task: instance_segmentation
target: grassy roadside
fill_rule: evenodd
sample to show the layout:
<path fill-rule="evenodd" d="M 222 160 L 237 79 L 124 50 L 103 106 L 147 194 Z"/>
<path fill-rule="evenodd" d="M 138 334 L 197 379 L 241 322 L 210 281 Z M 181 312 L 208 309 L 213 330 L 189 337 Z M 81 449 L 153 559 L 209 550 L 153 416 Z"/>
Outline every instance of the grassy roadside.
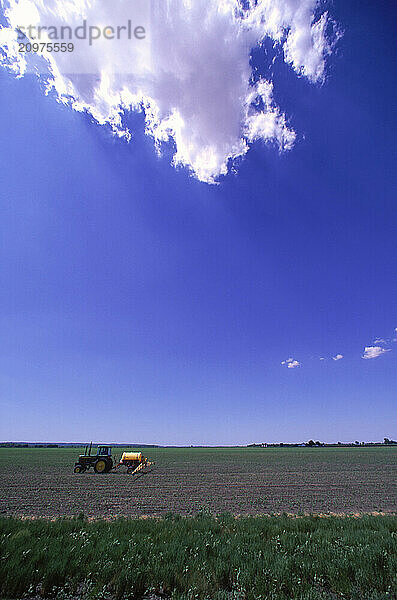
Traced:
<path fill-rule="evenodd" d="M 162 595 L 180 600 L 266 600 L 384 600 L 397 598 L 397 516 L 350 518 L 333 517 L 327 518 L 310 517 L 294 518 L 283 516 L 233 518 L 229 515 L 214 516 L 200 514 L 193 518 L 183 518 L 171 515 L 163 519 L 118 519 L 114 521 L 89 521 L 84 518 L 60 519 L 55 521 L 0 518 L 0 598 L 21 598 L 26 595 L 65 599 L 103 600 L 108 599 L 129 600 Z"/>

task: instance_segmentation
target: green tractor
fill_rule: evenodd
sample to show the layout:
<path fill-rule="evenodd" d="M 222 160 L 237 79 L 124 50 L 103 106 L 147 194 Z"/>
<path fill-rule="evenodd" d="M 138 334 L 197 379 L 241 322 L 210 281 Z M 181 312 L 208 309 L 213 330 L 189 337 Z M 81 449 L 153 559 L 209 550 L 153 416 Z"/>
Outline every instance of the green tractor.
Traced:
<path fill-rule="evenodd" d="M 91 455 L 92 443 L 91 441 L 90 445 L 85 447 L 85 453 L 79 456 L 78 460 L 75 464 L 74 469 L 74 473 L 83 473 L 92 467 L 96 473 L 108 473 L 114 466 L 113 460 L 111 452 L 112 450 L 111 446 L 106 446 L 102 445 L 98 446 L 96 455 Z"/>

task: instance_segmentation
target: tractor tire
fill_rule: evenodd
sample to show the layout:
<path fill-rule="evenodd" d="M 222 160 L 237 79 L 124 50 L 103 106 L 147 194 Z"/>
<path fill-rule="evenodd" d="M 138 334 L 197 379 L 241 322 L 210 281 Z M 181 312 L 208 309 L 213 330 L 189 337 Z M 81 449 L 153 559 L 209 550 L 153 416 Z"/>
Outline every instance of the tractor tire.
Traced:
<path fill-rule="evenodd" d="M 112 470 L 113 466 L 113 465 L 112 461 L 107 461 L 106 466 L 105 473 L 108 473 Z"/>
<path fill-rule="evenodd" d="M 94 468 L 95 473 L 101 474 L 106 472 L 106 470 L 107 464 L 105 460 L 100 459 L 95 463 Z"/>
<path fill-rule="evenodd" d="M 78 474 L 83 473 L 84 473 L 86 469 L 82 466 L 80 465 L 76 465 L 74 468 L 74 473 Z"/>

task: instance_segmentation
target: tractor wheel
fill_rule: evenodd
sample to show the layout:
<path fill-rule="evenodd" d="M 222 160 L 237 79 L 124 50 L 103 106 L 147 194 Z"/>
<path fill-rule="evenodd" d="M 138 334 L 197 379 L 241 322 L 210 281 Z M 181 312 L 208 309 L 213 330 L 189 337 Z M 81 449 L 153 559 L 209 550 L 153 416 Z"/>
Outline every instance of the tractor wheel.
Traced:
<path fill-rule="evenodd" d="M 113 467 L 113 463 L 111 461 L 107 461 L 106 466 L 105 473 L 109 473 L 111 471 Z"/>
<path fill-rule="evenodd" d="M 80 465 L 76 465 L 74 468 L 74 473 L 75 473 L 79 474 L 84 472 L 85 471 L 84 467 L 83 467 Z"/>
<path fill-rule="evenodd" d="M 95 463 L 94 468 L 95 473 L 104 473 L 106 470 L 106 461 L 101 459 Z"/>

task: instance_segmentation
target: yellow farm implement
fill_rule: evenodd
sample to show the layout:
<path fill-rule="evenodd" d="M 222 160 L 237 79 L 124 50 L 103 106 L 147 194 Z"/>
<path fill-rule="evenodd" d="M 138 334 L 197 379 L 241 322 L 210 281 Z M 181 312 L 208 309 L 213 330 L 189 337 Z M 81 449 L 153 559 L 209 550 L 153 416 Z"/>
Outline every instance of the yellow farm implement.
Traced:
<path fill-rule="evenodd" d="M 121 457 L 120 461 L 114 468 L 118 468 L 122 466 L 127 466 L 127 473 L 135 474 L 141 471 L 154 464 L 143 456 L 141 452 L 124 452 Z"/>

